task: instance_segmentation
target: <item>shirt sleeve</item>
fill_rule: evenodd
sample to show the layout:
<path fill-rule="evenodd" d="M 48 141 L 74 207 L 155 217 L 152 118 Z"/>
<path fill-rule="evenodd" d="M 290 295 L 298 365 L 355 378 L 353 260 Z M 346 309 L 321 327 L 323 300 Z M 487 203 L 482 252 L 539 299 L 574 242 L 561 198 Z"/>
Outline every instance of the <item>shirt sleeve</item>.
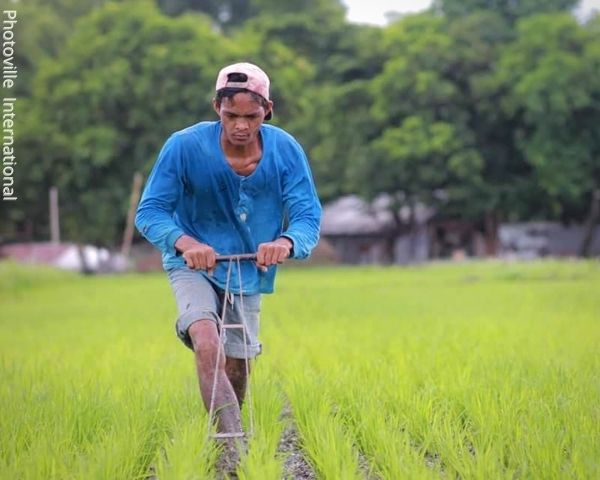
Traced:
<path fill-rule="evenodd" d="M 182 152 L 180 139 L 176 136 L 171 136 L 164 145 L 150 174 L 137 210 L 135 222 L 137 228 L 145 238 L 163 253 L 175 254 L 175 241 L 184 234 L 183 230 L 175 223 L 173 217 L 183 186 L 181 173 L 182 169 Z"/>
<path fill-rule="evenodd" d="M 282 236 L 286 237 L 293 242 L 292 258 L 300 259 L 307 258 L 319 240 L 321 216 L 321 208 L 307 158 L 302 148 L 294 142 L 291 147 L 283 174 L 283 199 L 288 218 L 288 225 Z"/>

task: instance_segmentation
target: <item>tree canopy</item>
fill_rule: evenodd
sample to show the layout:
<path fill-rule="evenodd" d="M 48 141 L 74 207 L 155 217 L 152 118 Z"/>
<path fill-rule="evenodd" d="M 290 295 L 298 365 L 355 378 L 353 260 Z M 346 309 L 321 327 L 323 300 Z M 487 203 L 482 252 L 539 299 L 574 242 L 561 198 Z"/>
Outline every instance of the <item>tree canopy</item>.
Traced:
<path fill-rule="evenodd" d="M 242 60 L 258 63 L 271 75 L 275 112 L 274 122 L 293 133 L 307 150 L 323 202 L 351 192 L 372 198 L 383 192 L 409 207 L 419 201 L 436 206 L 440 214 L 486 224 L 487 219 L 556 219 L 579 222 L 588 217 L 590 200 L 600 186 L 600 23 L 598 16 L 583 24 L 567 11 L 576 3 L 571 0 L 540 1 L 437 0 L 429 12 L 400 17 L 385 27 L 348 24 L 338 0 L 232 0 L 228 2 L 176 0 L 137 0 L 78 2 L 74 0 L 37 0 L 17 5 L 23 21 L 18 24 L 19 97 L 17 151 L 20 167 L 15 178 L 20 202 L 1 211 L 2 239 L 47 238 L 47 189 L 54 184 L 60 191 L 64 237 L 114 246 L 122 232 L 133 172 L 148 173 L 167 135 L 198 121 L 216 118 L 211 107 L 215 74 L 226 63 Z"/>

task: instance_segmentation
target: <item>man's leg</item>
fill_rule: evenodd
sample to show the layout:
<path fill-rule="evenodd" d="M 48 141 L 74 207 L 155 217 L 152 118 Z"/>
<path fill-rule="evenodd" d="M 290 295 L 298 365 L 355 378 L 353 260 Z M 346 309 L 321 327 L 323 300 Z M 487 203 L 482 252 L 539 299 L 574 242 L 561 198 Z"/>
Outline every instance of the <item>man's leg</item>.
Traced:
<path fill-rule="evenodd" d="M 248 371 L 246 371 L 246 360 L 230 357 L 226 357 L 226 363 L 225 368 L 226 374 L 236 395 L 239 407 L 242 408 L 245 396 L 248 379 L 246 375 L 250 373 L 250 359 L 248 359 Z"/>
<path fill-rule="evenodd" d="M 226 372 L 225 356 L 222 347 L 217 365 L 217 358 L 220 340 L 216 324 L 211 320 L 201 320 L 193 323 L 189 328 L 188 332 L 193 344 L 201 394 L 206 410 L 210 409 L 211 398 L 215 375 L 217 380 L 214 403 L 214 410 L 216 414 L 218 431 L 222 433 L 236 433 L 242 431 L 238 399 Z"/>
<path fill-rule="evenodd" d="M 227 326 L 238 328 L 228 328 L 225 346 L 226 364 L 226 373 L 237 397 L 240 409 L 244 403 L 252 360 L 261 352 L 261 346 L 258 338 L 259 330 L 259 319 L 261 296 L 258 294 L 241 297 L 235 294 L 234 301 L 229 304 L 229 310 L 226 321 Z M 248 357 L 246 367 L 246 361 L 244 357 Z M 243 324 L 244 329 L 240 328 Z"/>

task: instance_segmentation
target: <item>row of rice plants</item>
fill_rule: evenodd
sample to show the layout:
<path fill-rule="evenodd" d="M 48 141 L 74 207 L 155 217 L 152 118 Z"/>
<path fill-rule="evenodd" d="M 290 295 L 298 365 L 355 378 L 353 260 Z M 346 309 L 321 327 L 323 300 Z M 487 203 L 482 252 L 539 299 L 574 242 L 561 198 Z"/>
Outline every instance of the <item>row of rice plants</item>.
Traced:
<path fill-rule="evenodd" d="M 239 469 L 240 478 L 278 479 L 288 475 L 278 444 L 285 428 L 293 421 L 307 459 L 319 478 L 597 478 L 600 469 L 595 452 L 600 451 L 597 402 L 600 366 L 598 355 L 600 300 L 594 289 L 600 277 L 597 265 L 582 263 L 523 265 L 476 264 L 461 267 L 437 266 L 418 269 L 346 269 L 281 271 L 278 295 L 265 298 L 263 316 L 265 352 L 255 365 L 253 377 L 255 431 Z M 174 306 L 164 276 L 88 278 L 49 276 L 51 283 L 19 272 L 8 277 L 0 272 L 0 370 L 0 478 L 103 478 L 118 479 L 145 478 L 150 472 L 163 479 L 213 478 L 217 451 L 206 438 L 206 417 L 200 404 L 191 354 L 179 345 L 172 332 Z M 289 405 L 294 419 L 280 415 Z"/>
<path fill-rule="evenodd" d="M 441 267 L 442 279 L 422 278 L 429 290 L 423 295 L 423 284 L 407 284 L 404 274 L 382 271 L 387 281 L 375 286 L 368 276 L 359 290 L 346 289 L 356 278 L 351 270 L 314 279 L 313 284 L 289 283 L 302 293 L 273 308 L 272 316 L 277 326 L 278 345 L 297 338 L 296 348 L 280 352 L 279 363 L 293 364 L 288 392 L 292 401 L 306 449 L 317 471 L 326 479 L 356 471 L 356 452 L 360 450 L 373 474 L 385 478 L 429 478 L 434 477 L 495 478 L 596 478 L 600 467 L 593 452 L 599 449 L 597 398 L 599 364 L 597 350 L 600 333 L 597 322 L 600 303 L 590 287 L 598 276 L 597 266 L 550 264 L 541 269 L 539 265 L 512 267 L 513 272 L 476 268 L 479 279 L 456 272 L 453 277 Z M 345 459 L 342 466 L 329 458 L 329 449 L 313 431 L 328 431 L 330 422 L 344 453 L 334 452 Z M 302 318 L 301 328 L 291 317 Z M 336 305 L 331 311 L 319 306 Z"/>
<path fill-rule="evenodd" d="M 249 438 L 247 447 L 248 451 L 246 455 L 242 457 L 240 466 L 238 470 L 238 477 L 242 480 L 262 479 L 267 480 L 278 480 L 283 478 L 285 457 L 279 452 L 279 443 L 288 421 L 281 415 L 284 409 L 284 399 L 279 384 L 278 376 L 272 371 L 259 365 L 252 374 L 250 398 L 253 403 L 254 423 L 253 435 Z M 248 406 L 244 406 L 243 413 L 244 422 L 248 430 L 250 426 L 249 411 Z"/>
<path fill-rule="evenodd" d="M 10 265 L 10 275 L 4 272 L 0 294 L 3 304 L 0 320 L 0 367 L 2 379 L 0 389 L 0 478 L 21 479 L 130 479 L 154 476 L 163 480 L 203 479 L 216 477 L 215 464 L 218 454 L 215 444 L 207 439 L 207 418 L 199 397 L 192 356 L 173 335 L 174 310 L 167 283 L 159 276 L 100 278 L 84 278 L 41 271 L 41 277 L 48 276 L 52 281 L 39 283 L 37 269 L 27 273 Z M 286 421 L 279 418 L 284 404 L 280 389 L 271 379 L 267 369 L 257 368 L 252 383 L 258 386 L 253 393 L 255 431 L 239 469 L 240 478 L 281 479 L 284 459 L 276 450 Z M 244 420 L 248 426 L 247 407 Z"/>
<path fill-rule="evenodd" d="M 155 326 L 155 305 L 138 303 L 134 300 L 142 283 L 129 285 L 130 278 L 81 279 L 70 275 L 52 276 L 52 282 L 37 282 L 35 270 L 29 275 L 15 275 L 19 282 L 4 280 L 3 284 L 10 287 L 0 293 L 2 300 L 0 362 L 3 380 L 0 384 L 0 478 L 21 479 L 58 479 L 73 478 L 124 479 L 143 478 L 157 467 L 157 463 L 164 453 L 175 455 L 169 450 L 170 440 L 176 440 L 183 424 L 206 421 L 204 417 L 195 414 L 198 410 L 197 386 L 185 374 L 193 373 L 191 363 L 187 369 L 154 335 L 144 340 L 144 331 Z M 194 465 L 193 472 L 210 461 L 208 449 L 205 459 Z"/>
<path fill-rule="evenodd" d="M 130 376 L 116 376 L 111 383 L 97 383 L 94 364 L 78 368 L 69 367 L 68 363 L 79 361 L 76 356 L 57 361 L 43 357 L 43 364 L 35 363 L 14 367 L 12 377 L 3 382 L 0 439 L 2 454 L 0 458 L 0 478 L 140 478 L 147 472 L 154 459 L 159 444 L 172 426 L 169 418 L 175 405 L 180 409 L 185 403 L 182 395 L 173 402 L 166 402 L 170 397 L 157 391 L 156 385 L 164 382 L 165 377 L 138 370 L 139 380 Z"/>

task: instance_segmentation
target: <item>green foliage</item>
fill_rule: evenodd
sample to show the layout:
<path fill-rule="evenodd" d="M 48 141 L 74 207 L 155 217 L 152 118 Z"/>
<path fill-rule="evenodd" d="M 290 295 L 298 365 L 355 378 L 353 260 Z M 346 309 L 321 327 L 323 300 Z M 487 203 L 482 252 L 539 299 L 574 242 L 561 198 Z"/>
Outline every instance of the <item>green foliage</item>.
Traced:
<path fill-rule="evenodd" d="M 442 198 L 455 208 L 462 208 L 462 217 L 474 216 L 483 213 L 467 201 L 476 192 L 481 192 L 484 158 L 477 148 L 477 123 L 472 117 L 478 114 L 471 110 L 467 100 L 472 88 L 464 83 L 466 72 L 473 77 L 488 66 L 482 56 L 474 56 L 461 45 L 460 37 L 451 35 L 446 21 L 428 13 L 405 19 L 389 27 L 385 33 L 384 44 L 390 53 L 382 72 L 372 82 L 374 102 L 371 115 L 385 128 L 372 145 L 372 156 L 363 159 L 356 171 L 357 177 L 373 179 L 368 183 L 363 183 L 363 191 L 371 197 L 382 191 L 395 196 L 412 206 L 418 201 L 436 204 L 436 194 L 443 192 Z M 470 25 L 464 25 L 462 32 Z"/>
<path fill-rule="evenodd" d="M 315 4 L 310 8 L 304 8 L 283 2 L 262 2 L 264 6 L 261 13 L 247 22 L 244 28 L 261 36 L 268 42 L 281 42 L 293 50 L 295 54 L 306 58 L 318 68 L 318 79 L 332 72 L 329 67 L 330 57 L 334 57 L 333 63 L 339 54 L 341 40 L 346 36 L 345 31 L 347 27 L 344 23 L 342 7 L 335 1 L 325 0 L 323 1 L 307 1 L 298 3 Z"/>
<path fill-rule="evenodd" d="M 505 112 L 518 120 L 516 139 L 534 173 L 534 180 L 550 199 L 550 214 L 571 218 L 584 217 L 586 204 L 580 200 L 589 197 L 594 189 L 600 187 L 600 79 L 598 75 L 600 64 L 599 34 L 592 24 L 588 27 L 581 27 L 570 15 L 548 14 L 525 19 L 518 24 L 518 36 L 504 51 L 499 63 L 497 80 L 508 93 L 503 99 L 502 106 Z"/>
<path fill-rule="evenodd" d="M 280 272 L 277 294 L 263 298 L 262 337 L 264 352 L 254 364 L 252 376 L 255 429 L 239 471 L 244 479 L 286 479 L 285 455 L 278 447 L 284 425 L 296 427 L 295 455 L 305 457 L 322 478 L 342 479 L 359 478 L 597 478 L 600 470 L 596 457 L 600 444 L 597 428 L 600 329 L 598 325 L 600 267 L 597 262 L 534 262 L 518 264 L 488 262 L 400 269 L 285 269 Z M 46 480 L 95 478 L 125 480 L 153 475 L 171 479 L 214 478 L 215 450 L 206 438 L 207 416 L 199 395 L 193 357 L 174 335 L 175 306 L 164 274 L 87 277 L 29 269 L 19 272 L 0 263 L 0 478 Z M 3 277 L 19 275 L 18 291 Z"/>
<path fill-rule="evenodd" d="M 226 63 L 245 60 L 259 64 L 271 75 L 276 123 L 297 136 L 309 154 L 322 200 L 326 201 L 350 192 L 370 197 L 386 192 L 405 202 L 423 201 L 436 204 L 441 214 L 480 222 L 489 215 L 503 219 L 556 219 L 581 221 L 586 216 L 591 194 L 600 185 L 600 135 L 599 126 L 600 16 L 581 24 L 568 14 L 555 12 L 572 8 L 574 1 L 439 0 L 430 12 L 402 17 L 384 28 L 347 24 L 339 0 L 231 0 L 226 2 L 177 0 L 135 0 L 80 2 L 73 0 L 18 2 L 19 20 L 17 27 L 19 78 L 17 85 L 17 174 L 15 178 L 19 202 L 0 212 L 3 238 L 47 239 L 47 191 L 53 184 L 60 188 L 63 238 L 115 245 L 122 229 L 134 170 L 148 173 L 160 147 L 170 133 L 198 121 L 215 118 L 210 105 L 216 72 Z"/>
<path fill-rule="evenodd" d="M 429 204 L 433 203 L 432 195 L 437 191 L 452 186 L 453 181 L 462 183 L 469 182 L 472 177 L 477 177 L 482 168 L 483 162 L 477 151 L 464 141 L 465 137 L 451 124 L 443 122 L 430 123 L 421 117 L 414 116 L 406 118 L 398 128 L 388 128 L 374 144 L 375 156 L 380 162 L 366 162 L 365 167 L 368 174 L 368 178 L 372 178 L 376 191 L 397 192 L 399 184 L 404 187 L 402 191 L 412 203 L 418 200 Z"/>
<path fill-rule="evenodd" d="M 303 107 L 300 114 L 290 117 L 286 125 L 299 137 L 309 154 L 322 200 L 327 201 L 343 194 L 362 190 L 358 185 L 366 179 L 357 180 L 356 169 L 364 159 L 370 156 L 369 142 L 378 136 L 382 128 L 372 117 L 370 112 L 373 99 L 370 87 L 372 77 L 380 72 L 386 56 L 382 39 L 383 33 L 381 29 L 361 26 L 347 26 L 341 29 L 335 28 L 327 35 L 329 47 L 312 53 L 309 48 L 305 53 L 315 66 L 315 74 L 313 83 L 302 85 L 299 96 Z"/>
<path fill-rule="evenodd" d="M 216 25 L 227 31 L 231 31 L 242 26 L 249 20 L 262 15 L 277 18 L 281 26 L 285 26 L 287 19 L 282 18 L 289 14 L 294 14 L 301 18 L 308 14 L 315 20 L 336 17 L 341 21 L 343 17 L 344 10 L 339 0 L 291 0 L 284 2 L 272 0 L 157 0 L 159 7 L 168 15 L 179 15 L 186 12 L 193 11 L 200 12 L 209 16 Z"/>
<path fill-rule="evenodd" d="M 305 86 L 313 83 L 315 73 L 313 65 L 305 58 L 296 54 L 293 50 L 287 47 L 281 42 L 269 37 L 267 33 L 250 29 L 244 29 L 236 33 L 232 38 L 232 43 L 236 45 L 234 61 L 248 61 L 258 64 L 268 72 L 271 80 L 270 94 L 274 102 L 274 123 L 284 125 L 292 119 L 302 114 L 303 107 L 305 100 L 303 93 Z"/>
<path fill-rule="evenodd" d="M 308 97 L 304 116 L 296 118 L 290 126 L 299 134 L 309 151 L 313 170 L 317 180 L 319 194 L 322 200 L 329 200 L 346 193 L 359 191 L 359 187 L 357 179 L 356 170 L 363 160 L 370 157 L 369 140 L 375 137 L 377 127 L 370 118 L 371 96 L 368 87 L 368 81 L 358 80 L 341 84 L 335 83 L 318 88 L 313 88 L 307 91 Z"/>
<path fill-rule="evenodd" d="M 157 4 L 164 13 L 171 16 L 176 16 L 188 12 L 193 11 L 204 14 L 210 17 L 213 23 L 223 28 L 239 25 L 249 18 L 253 14 L 249 0 L 157 0 Z"/>
<path fill-rule="evenodd" d="M 475 12 L 482 10 L 486 10 L 496 12 L 500 14 L 510 21 L 515 21 L 523 17 L 545 12 L 550 12 L 570 9 L 576 6 L 579 0 L 521 0 L 517 1 L 511 0 L 434 0 L 434 9 L 450 17 L 454 17 L 467 16 Z"/>
<path fill-rule="evenodd" d="M 169 133 L 212 115 L 211 101 L 215 73 L 232 51 L 227 40 L 214 33 L 207 22 L 194 15 L 171 20 L 163 16 L 146 1 L 132 5 L 108 4 L 79 21 L 67 44 L 56 59 L 45 62 L 37 77 L 32 102 L 34 107 L 27 117 L 19 141 L 21 156 L 43 166 L 43 178 L 36 179 L 39 186 L 56 185 L 60 190 L 64 216 L 63 229 L 67 238 L 104 243 L 115 243 L 120 233 L 133 172 L 140 170 L 148 172 L 161 145 Z M 24 193 L 23 201 L 33 204 L 36 200 L 33 192 L 29 198 Z"/>
<path fill-rule="evenodd" d="M 44 58 L 57 56 L 72 31 L 73 22 L 78 18 L 85 15 L 92 10 L 104 4 L 106 0 L 85 1 L 75 0 L 18 0 L 14 2 L 10 0 L 0 0 L 1 10 L 17 10 L 17 23 L 14 28 L 16 41 L 15 56 L 15 61 L 18 66 L 18 80 L 13 91 L 19 98 L 30 95 L 34 77 Z"/>

